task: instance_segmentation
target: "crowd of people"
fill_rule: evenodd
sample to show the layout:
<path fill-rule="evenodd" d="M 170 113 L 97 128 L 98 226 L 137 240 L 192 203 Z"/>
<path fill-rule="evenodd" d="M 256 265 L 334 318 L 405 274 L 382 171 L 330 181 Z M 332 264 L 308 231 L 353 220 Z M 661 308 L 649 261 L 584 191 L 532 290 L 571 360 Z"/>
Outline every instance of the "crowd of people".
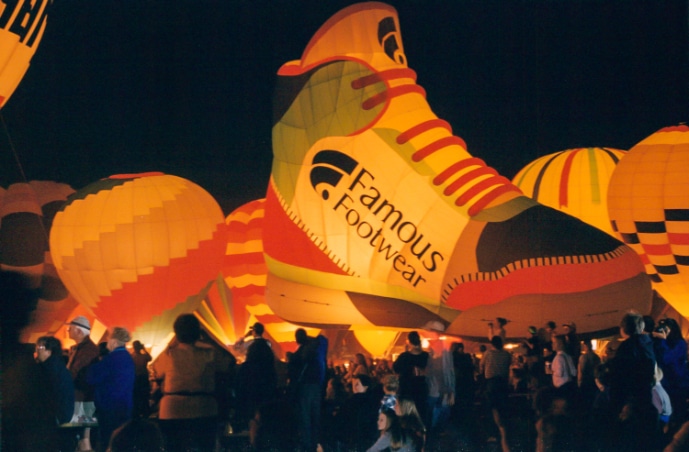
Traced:
<path fill-rule="evenodd" d="M 261 323 L 255 323 L 235 348 L 244 358 L 240 365 L 234 356 L 205 339 L 199 320 L 192 314 L 181 314 L 174 323 L 175 338 L 154 360 L 140 342 L 134 341 L 131 352 L 125 347 L 133 339 L 125 327 L 110 328 L 101 347 L 90 338 L 91 325 L 86 317 L 71 318 L 67 331 L 76 344 L 66 352 L 57 338 L 45 336 L 38 339 L 29 360 L 13 333 L 21 326 L 21 315 L 9 323 L 3 318 L 3 447 L 7 450 L 120 451 L 124 450 L 223 451 L 223 426 L 232 425 L 232 435 L 246 440 L 227 450 L 306 451 L 592 451 L 689 451 L 687 344 L 676 321 L 670 317 L 657 322 L 630 311 L 620 321 L 620 340 L 610 341 L 604 349 L 594 350 L 591 339 L 577 336 L 575 324 L 532 326 L 521 335 L 507 332 L 509 320 L 499 318 L 488 326 L 486 342 L 470 354 L 462 341 L 449 342 L 433 334 L 426 345 L 418 331 L 407 332 L 405 351 L 391 359 L 376 359 L 359 352 L 344 366 L 330 358 L 328 339 L 322 335 L 310 337 L 303 328 L 294 333 L 298 348 L 283 362 L 277 359 Z"/>

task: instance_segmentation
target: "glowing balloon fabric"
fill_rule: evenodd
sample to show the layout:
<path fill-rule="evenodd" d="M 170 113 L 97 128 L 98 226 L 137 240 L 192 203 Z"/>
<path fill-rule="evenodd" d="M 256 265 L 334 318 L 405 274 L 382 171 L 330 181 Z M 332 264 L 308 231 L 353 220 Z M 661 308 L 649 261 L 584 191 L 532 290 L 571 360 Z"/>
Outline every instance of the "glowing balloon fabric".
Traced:
<path fill-rule="evenodd" d="M 278 317 L 265 302 L 265 290 L 267 270 L 263 254 L 264 198 L 250 202 L 241 206 L 228 215 L 225 221 L 228 228 L 228 240 L 225 259 L 222 269 L 223 278 L 218 278 L 215 285 L 210 288 L 206 301 L 197 309 L 197 314 L 208 330 L 221 342 L 227 344 L 234 343 L 247 332 L 250 325 L 257 321 L 264 325 L 267 335 L 283 348 L 275 352 L 293 351 L 296 347 L 294 332 L 299 327 Z M 307 329 L 310 335 L 318 334 L 317 330 Z"/>
<path fill-rule="evenodd" d="M 42 38 L 47 22 L 48 11 L 52 4 L 52 0 L 17 0 L 0 2 L 0 109 L 10 97 L 28 69 L 30 61 L 34 54 Z"/>
<path fill-rule="evenodd" d="M 681 126 L 663 128 L 635 145 L 619 163 L 610 180 L 608 204 L 610 217 L 615 231 L 624 242 L 637 251 L 641 257 L 647 273 L 654 283 L 654 287 L 682 316 L 689 316 L 689 126 Z"/>
<path fill-rule="evenodd" d="M 172 333 L 172 323 L 178 314 L 196 309 L 211 283 L 219 275 L 226 244 L 226 229 L 221 209 L 211 195 L 194 183 L 179 177 L 160 173 L 112 176 L 94 183 L 75 193 L 55 218 L 50 236 L 51 251 L 55 265 L 64 284 L 79 301 L 92 310 L 99 320 L 109 326 L 125 326 L 133 332 L 133 337 L 147 344 L 156 344 Z"/>
<path fill-rule="evenodd" d="M 203 305 L 197 312 L 209 331 L 225 344 L 230 344 L 235 342 L 246 333 L 251 321 L 251 314 L 247 308 L 258 306 L 264 303 L 263 297 L 266 271 L 262 252 L 261 229 L 263 217 L 263 200 L 257 200 L 244 205 L 232 212 L 225 220 L 228 232 L 228 238 L 222 270 L 223 277 L 218 279 L 209 292 L 207 305 Z"/>
<path fill-rule="evenodd" d="M 518 172 L 513 181 L 524 193 L 540 203 L 562 211 L 614 236 L 608 214 L 607 197 L 609 180 L 619 160 L 625 155 L 625 151 L 608 148 L 591 147 L 565 150 L 538 158 Z"/>
<path fill-rule="evenodd" d="M 33 285 L 39 292 L 39 301 L 33 313 L 30 325 L 24 329 L 21 339 L 25 342 L 31 342 L 41 335 L 54 333 L 58 330 L 77 303 L 68 293 L 58 276 L 51 259 L 48 247 L 48 235 L 55 213 L 65 202 L 67 197 L 75 191 L 66 184 L 48 181 L 31 181 L 27 183 L 16 183 L 3 190 L 0 199 L 0 269 L 15 271 L 28 275 Z"/>
<path fill-rule="evenodd" d="M 372 357 L 384 357 L 390 349 L 393 343 L 397 338 L 400 333 L 399 331 L 389 330 L 354 330 L 353 333 L 358 342 L 361 344 Z"/>
<path fill-rule="evenodd" d="M 434 114 L 404 52 L 397 12 L 389 5 L 371 2 L 352 5 L 335 14 L 313 36 L 299 60 L 287 62 L 279 69 L 272 135 L 274 159 L 266 197 L 264 247 L 269 270 L 265 297 L 275 313 L 289 321 L 321 327 L 334 324 L 341 328 L 429 328 L 432 324 L 464 337 L 485 337 L 487 320 L 500 316 L 509 318 L 515 330 L 526 331 L 529 325 L 574 320 L 582 333 L 614 327 L 627 308 L 650 311 L 651 287 L 638 256 L 621 242 L 581 221 L 533 201 L 482 160 L 470 154 L 463 139 L 453 134 L 451 125 Z"/>

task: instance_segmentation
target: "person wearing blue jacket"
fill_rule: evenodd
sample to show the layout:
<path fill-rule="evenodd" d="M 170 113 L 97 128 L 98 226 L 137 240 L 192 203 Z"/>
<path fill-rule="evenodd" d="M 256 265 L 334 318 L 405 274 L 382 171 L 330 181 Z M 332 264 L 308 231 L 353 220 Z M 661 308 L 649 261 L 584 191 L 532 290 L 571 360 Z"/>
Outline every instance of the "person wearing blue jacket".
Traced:
<path fill-rule="evenodd" d="M 95 387 L 94 399 L 99 427 L 100 444 L 103 449 L 108 443 L 113 431 L 126 422 L 131 419 L 133 410 L 133 395 L 135 376 L 135 367 L 132 357 L 125 347 L 126 343 L 131 340 L 131 335 L 125 328 L 115 327 L 110 333 L 107 343 L 107 347 L 110 352 L 99 361 L 91 365 L 87 372 L 87 382 Z"/>
<path fill-rule="evenodd" d="M 676 320 L 672 318 L 666 318 L 659 321 L 658 328 L 652 333 L 656 347 L 656 356 L 658 364 L 663 373 L 662 386 L 669 395 L 672 405 L 672 429 L 678 429 L 687 419 L 687 412 L 689 408 L 686 401 L 689 396 L 689 377 L 688 348 L 686 340 L 682 336 L 681 328 Z"/>

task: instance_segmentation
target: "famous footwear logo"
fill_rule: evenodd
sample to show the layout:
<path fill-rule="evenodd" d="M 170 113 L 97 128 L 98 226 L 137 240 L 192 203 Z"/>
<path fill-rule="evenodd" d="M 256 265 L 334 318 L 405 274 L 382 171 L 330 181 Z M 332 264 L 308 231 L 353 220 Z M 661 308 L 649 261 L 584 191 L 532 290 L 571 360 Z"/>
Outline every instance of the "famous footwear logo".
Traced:
<path fill-rule="evenodd" d="M 402 51 L 400 44 L 401 38 L 393 17 L 386 17 L 379 22 L 378 27 L 378 42 L 382 47 L 386 55 L 399 64 L 406 64 L 406 57 Z"/>
<path fill-rule="evenodd" d="M 446 259 L 422 233 L 416 223 L 405 218 L 404 212 L 400 208 L 389 201 L 375 183 L 376 178 L 373 174 L 349 156 L 336 150 L 321 150 L 314 156 L 310 173 L 311 185 L 332 210 L 355 232 L 358 237 L 372 247 L 375 253 L 384 258 L 407 281 L 414 287 L 427 281 L 425 274 L 437 271 L 439 264 Z"/>

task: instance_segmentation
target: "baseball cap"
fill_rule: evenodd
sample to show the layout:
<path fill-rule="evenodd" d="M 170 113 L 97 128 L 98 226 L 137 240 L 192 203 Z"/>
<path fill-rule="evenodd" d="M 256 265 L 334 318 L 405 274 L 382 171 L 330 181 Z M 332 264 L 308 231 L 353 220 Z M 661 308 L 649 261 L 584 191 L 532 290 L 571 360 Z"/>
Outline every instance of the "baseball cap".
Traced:
<path fill-rule="evenodd" d="M 91 330 L 91 326 L 89 321 L 86 317 L 82 316 L 77 316 L 69 322 L 68 321 L 67 325 L 73 325 L 81 327 L 86 329 L 90 331 Z"/>

